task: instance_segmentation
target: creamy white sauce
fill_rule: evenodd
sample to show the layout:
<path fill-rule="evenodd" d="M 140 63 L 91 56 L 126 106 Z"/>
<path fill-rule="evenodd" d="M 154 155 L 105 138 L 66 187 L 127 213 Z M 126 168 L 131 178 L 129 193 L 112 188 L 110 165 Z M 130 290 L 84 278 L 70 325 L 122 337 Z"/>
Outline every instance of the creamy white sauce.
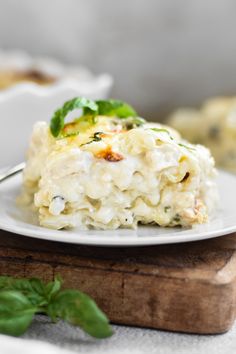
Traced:
<path fill-rule="evenodd" d="M 150 127 L 163 128 L 159 124 L 152 123 L 132 130 L 109 135 L 100 142 L 95 142 L 85 145 L 80 144 L 90 139 L 91 131 L 74 139 L 65 139 L 57 140 L 51 137 L 48 127 L 46 123 L 37 123 L 34 129 L 30 145 L 27 164 L 24 174 L 24 181 L 25 193 L 33 196 L 34 204 L 38 210 L 40 224 L 46 227 L 59 229 L 66 227 L 113 229 L 120 227 L 136 227 L 137 223 L 156 223 L 162 226 L 170 226 L 179 225 L 188 226 L 206 221 L 209 213 L 215 203 L 217 197 L 214 162 L 208 150 L 200 145 L 194 146 L 182 140 L 175 131 L 170 129 L 170 133 L 153 131 Z M 96 155 L 108 146 L 116 153 L 124 158 L 114 163 Z M 109 131 L 106 120 L 103 116 L 100 123 L 93 127 L 93 131 Z"/>

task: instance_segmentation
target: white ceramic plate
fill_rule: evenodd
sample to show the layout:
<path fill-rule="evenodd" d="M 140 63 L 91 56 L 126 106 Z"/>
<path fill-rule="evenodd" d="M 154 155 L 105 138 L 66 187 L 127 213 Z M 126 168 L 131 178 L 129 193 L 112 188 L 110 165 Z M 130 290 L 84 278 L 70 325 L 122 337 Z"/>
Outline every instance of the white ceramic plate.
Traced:
<path fill-rule="evenodd" d="M 73 230 L 69 231 L 63 230 L 54 230 L 48 229 L 38 226 L 37 221 L 37 217 L 31 213 L 16 206 L 15 200 L 20 191 L 21 185 L 21 176 L 15 176 L 0 184 L 0 228 L 15 233 L 36 238 L 76 244 L 83 244 L 101 246 L 130 246 L 153 245 L 171 243 L 186 242 L 211 238 L 231 233 L 236 231 L 236 210 L 235 206 L 236 194 L 236 176 L 220 171 L 218 181 L 221 201 L 219 210 L 209 223 L 192 228 L 187 229 L 177 228 L 161 228 L 157 226 L 140 226 L 137 230 L 121 229 L 113 231 L 101 231 L 91 230 L 87 231 Z"/>

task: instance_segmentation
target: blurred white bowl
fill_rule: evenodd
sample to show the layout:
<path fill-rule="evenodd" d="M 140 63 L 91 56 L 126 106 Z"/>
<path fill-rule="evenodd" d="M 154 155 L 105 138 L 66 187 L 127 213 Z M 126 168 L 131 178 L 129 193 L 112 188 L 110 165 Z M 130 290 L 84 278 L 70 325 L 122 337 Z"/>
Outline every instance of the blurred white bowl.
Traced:
<path fill-rule="evenodd" d="M 110 75 L 104 74 L 98 76 L 94 76 L 86 69 L 66 67 L 54 61 L 46 59 L 38 59 L 34 61 L 34 68 L 42 69 L 59 78 L 56 82 L 47 86 L 43 86 L 33 83 L 19 83 L 7 89 L 0 91 L 0 122 L 1 126 L 0 133 L 0 167 L 10 166 L 24 160 L 25 154 L 33 124 L 39 120 L 44 120 L 49 121 L 54 111 L 59 107 L 67 100 L 77 96 L 83 96 L 94 99 L 102 98 L 106 98 L 109 94 L 113 81 Z M 17 66 L 25 69 L 30 66 L 32 69 L 33 59 L 25 54 L 7 53 L 0 51 L 0 69 L 4 67 L 8 68 Z"/>
<path fill-rule="evenodd" d="M 67 85 L 76 89 L 82 95 L 97 98 L 107 96 L 113 83 L 112 77 L 108 74 L 101 74 L 97 76 L 93 75 L 87 68 L 80 66 L 76 66 L 66 65 L 54 59 L 46 57 L 33 57 L 22 51 L 5 51 L 0 49 L 0 71 L 12 71 L 22 73 L 29 71 L 38 72 L 53 78 L 53 82 L 46 87 L 55 87 Z M 14 87 L 24 85 L 25 82 L 21 81 L 14 83 Z M 34 86 L 39 84 L 27 83 Z"/>

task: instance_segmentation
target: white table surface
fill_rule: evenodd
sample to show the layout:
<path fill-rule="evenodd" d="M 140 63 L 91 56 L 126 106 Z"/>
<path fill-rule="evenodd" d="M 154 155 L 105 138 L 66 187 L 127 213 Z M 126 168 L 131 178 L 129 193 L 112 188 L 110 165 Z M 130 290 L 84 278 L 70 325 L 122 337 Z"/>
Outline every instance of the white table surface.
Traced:
<path fill-rule="evenodd" d="M 37 316 L 32 325 L 21 341 L 16 341 L 19 351 L 14 351 L 5 349 L 2 353 L 1 340 L 0 335 L 0 354 L 9 354 L 20 353 L 20 346 L 25 349 L 22 351 L 27 354 L 32 352 L 32 354 L 43 352 L 44 353 L 62 354 L 70 352 L 73 353 L 104 354 L 117 353 L 152 354 L 156 353 L 161 354 L 168 354 L 173 353 L 180 354 L 184 353 L 189 354 L 230 354 L 236 352 L 236 326 L 224 335 L 191 335 L 174 333 L 147 329 L 136 328 L 121 326 L 113 326 L 115 334 L 110 338 L 103 340 L 96 340 L 87 336 L 81 331 L 74 327 L 72 327 L 63 322 L 59 322 L 53 325 L 45 316 Z M 33 339 L 53 344 L 53 347 L 44 346 L 48 349 L 43 350 L 42 342 L 32 342 L 34 350 L 28 351 L 30 345 L 29 341 Z M 7 338 L 2 336 L 2 340 L 5 344 Z M 9 337 L 9 343 L 14 340 Z"/>

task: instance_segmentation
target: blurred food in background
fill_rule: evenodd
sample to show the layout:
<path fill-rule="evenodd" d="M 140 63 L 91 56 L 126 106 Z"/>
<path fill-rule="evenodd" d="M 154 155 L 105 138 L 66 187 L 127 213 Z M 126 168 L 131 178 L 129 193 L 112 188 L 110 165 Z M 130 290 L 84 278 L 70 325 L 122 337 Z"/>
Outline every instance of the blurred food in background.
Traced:
<path fill-rule="evenodd" d="M 184 105 L 194 106 L 199 104 L 207 97 L 213 97 L 220 94 L 233 95 L 236 91 L 236 81 L 233 74 L 236 70 L 236 23 L 235 19 L 236 1 L 232 0 L 217 1 L 213 0 L 184 0 L 180 1 L 166 0 L 139 0 L 117 1 L 98 0 L 94 1 L 76 0 L 42 0 L 38 1 L 26 0 L 0 0 L 1 5 L 0 18 L 0 47 L 7 49 L 19 48 L 35 56 L 46 55 L 72 65 L 83 64 L 95 73 L 107 72 L 112 74 L 116 81 L 111 96 L 132 103 L 141 115 L 151 120 L 164 118 L 171 111 Z"/>
<path fill-rule="evenodd" d="M 93 98 L 102 98 L 107 96 L 113 83 L 113 80 L 111 76 L 107 74 L 102 74 L 95 77 L 87 68 L 80 66 L 64 65 L 64 64 L 54 59 L 46 57 L 32 57 L 25 52 L 19 51 L 8 51 L 0 50 L 0 91 L 15 85 L 28 82 L 34 83 L 39 85 L 70 84 L 76 88 L 81 89 L 81 95 L 86 95 Z"/>
<path fill-rule="evenodd" d="M 25 71 L 11 69 L 7 70 L 1 70 L 0 68 L 0 88 L 1 90 L 9 87 L 20 82 L 34 82 L 41 85 L 45 85 L 49 84 L 54 83 L 56 79 L 54 77 L 50 76 L 39 70 L 33 69 L 23 70 Z"/>
<path fill-rule="evenodd" d="M 234 97 L 218 97 L 207 100 L 199 109 L 189 108 L 181 108 L 177 110 L 169 116 L 168 121 L 169 124 L 180 132 L 184 138 L 195 144 L 198 143 L 205 145 L 210 149 L 215 159 L 218 166 L 232 172 L 236 173 L 236 96 Z"/>

